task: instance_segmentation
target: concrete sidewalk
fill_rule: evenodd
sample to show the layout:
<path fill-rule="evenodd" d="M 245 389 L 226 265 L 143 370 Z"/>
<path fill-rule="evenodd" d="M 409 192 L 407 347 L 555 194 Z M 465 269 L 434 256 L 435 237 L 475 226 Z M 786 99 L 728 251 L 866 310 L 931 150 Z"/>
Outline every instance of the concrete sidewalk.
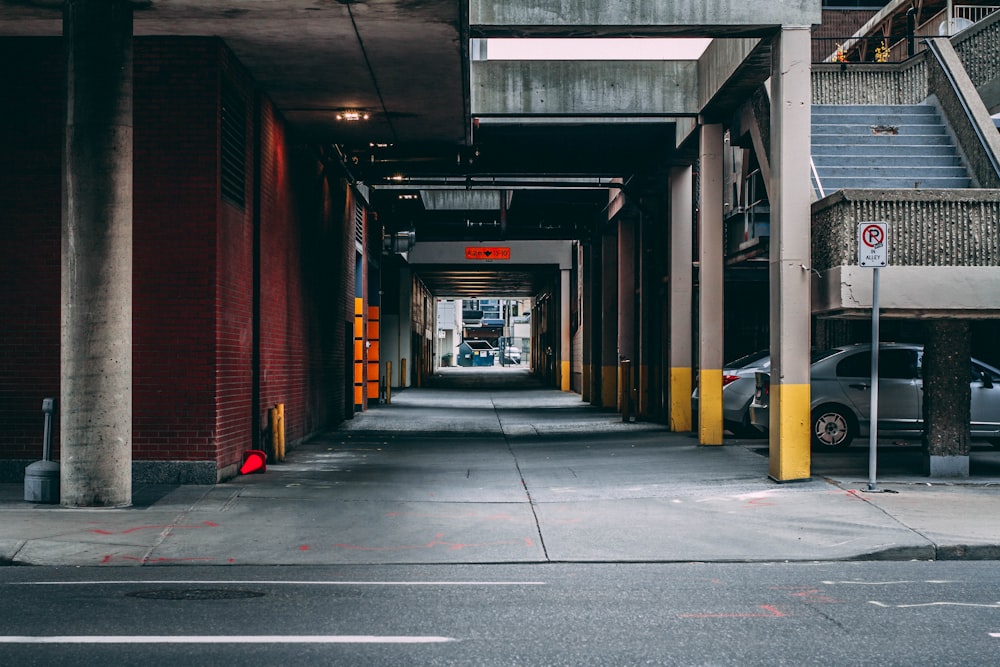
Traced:
<path fill-rule="evenodd" d="M 269 465 L 267 471 L 212 486 L 148 486 L 135 489 L 135 506 L 120 510 L 77 510 L 23 502 L 23 484 L 0 485 L 0 563 L 52 565 L 305 564 L 710 561 L 784 561 L 862 559 L 989 559 L 1000 557 L 1000 452 L 977 446 L 972 453 L 972 478 L 959 482 L 932 481 L 919 474 L 920 454 L 916 446 L 885 443 L 880 448 L 879 489 L 892 493 L 867 493 L 867 448 L 858 445 L 844 453 L 816 455 L 812 481 L 781 485 L 768 480 L 767 441 L 735 440 L 723 447 L 699 447 L 691 435 L 670 433 L 654 424 L 622 424 L 618 415 L 586 406 L 577 395 L 542 389 L 513 389 L 503 381 L 486 388 L 460 377 L 448 386 L 396 392 L 391 403 L 358 415 L 336 431 L 291 449 L 285 462 Z M 512 385 L 524 386 L 525 374 L 509 371 Z"/>

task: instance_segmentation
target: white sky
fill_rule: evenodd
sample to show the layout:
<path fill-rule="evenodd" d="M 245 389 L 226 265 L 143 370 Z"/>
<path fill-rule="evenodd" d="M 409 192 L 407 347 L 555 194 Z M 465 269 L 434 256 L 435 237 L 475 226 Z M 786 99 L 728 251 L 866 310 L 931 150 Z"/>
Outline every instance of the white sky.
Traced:
<path fill-rule="evenodd" d="M 700 57 L 711 40 L 699 38 L 492 38 L 487 40 L 487 60 L 694 60 Z"/>

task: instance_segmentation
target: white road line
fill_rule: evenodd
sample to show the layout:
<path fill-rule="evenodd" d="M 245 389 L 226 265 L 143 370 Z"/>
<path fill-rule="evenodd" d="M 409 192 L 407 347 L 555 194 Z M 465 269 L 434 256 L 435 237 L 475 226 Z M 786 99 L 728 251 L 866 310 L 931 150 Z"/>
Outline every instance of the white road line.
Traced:
<path fill-rule="evenodd" d="M 869 603 L 880 607 L 889 608 L 889 607 L 898 608 L 912 608 L 942 606 L 975 607 L 982 608 L 1000 608 L 1000 602 L 991 604 L 969 603 L 946 601 L 929 602 L 925 603 L 903 604 L 898 604 L 892 605 L 876 601 L 869 601 Z"/>
<path fill-rule="evenodd" d="M 943 584 L 962 583 L 955 580 L 910 580 L 888 581 L 826 581 L 819 582 L 825 585 L 866 585 L 877 586 L 926 583 L 927 584 Z"/>
<path fill-rule="evenodd" d="M 306 635 L 194 636 L 85 636 L 0 636 L 0 644 L 346 644 L 415 644 L 444 643 L 458 641 L 451 637 L 426 636 L 314 635 Z"/>
<path fill-rule="evenodd" d="M 537 581 L 293 581 L 271 580 L 126 580 L 104 581 L 90 580 L 86 581 L 48 581 L 6 582 L 2 585 L 35 586 L 80 586 L 103 585 L 146 585 L 150 584 L 163 585 L 169 584 L 184 585 L 239 585 L 243 586 L 258 585 L 335 586 L 534 586 L 544 586 L 547 582 Z"/>

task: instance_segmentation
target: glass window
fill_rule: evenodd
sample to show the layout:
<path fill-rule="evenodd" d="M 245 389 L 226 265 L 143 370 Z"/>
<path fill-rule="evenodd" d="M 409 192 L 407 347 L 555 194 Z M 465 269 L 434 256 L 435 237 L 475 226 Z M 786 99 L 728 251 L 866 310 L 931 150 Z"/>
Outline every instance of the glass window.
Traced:
<path fill-rule="evenodd" d="M 879 355 L 879 377 L 887 379 L 912 379 L 917 377 L 916 351 L 908 349 L 882 349 Z M 836 373 L 838 377 L 871 377 L 871 355 L 869 350 L 851 355 L 838 363 Z"/>

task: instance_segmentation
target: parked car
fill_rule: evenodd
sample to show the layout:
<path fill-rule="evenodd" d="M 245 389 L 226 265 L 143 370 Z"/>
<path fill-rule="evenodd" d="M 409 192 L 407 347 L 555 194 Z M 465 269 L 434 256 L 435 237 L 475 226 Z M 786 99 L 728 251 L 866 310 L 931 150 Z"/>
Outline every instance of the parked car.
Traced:
<path fill-rule="evenodd" d="M 723 426 L 736 436 L 742 438 L 761 437 L 761 432 L 749 423 L 748 408 L 755 390 L 755 372 L 770 369 L 770 359 L 768 350 L 760 350 L 725 364 L 722 373 Z M 692 396 L 692 405 L 696 416 L 698 411 L 698 391 L 697 386 Z"/>
<path fill-rule="evenodd" d="M 511 346 L 504 349 L 504 363 L 510 363 L 521 364 L 521 350 L 517 347 Z"/>
<path fill-rule="evenodd" d="M 859 435 L 869 435 L 870 414 L 871 347 L 868 343 L 836 347 L 814 355 L 810 370 L 811 442 L 815 449 L 846 447 Z M 881 343 L 879 348 L 878 429 L 881 435 L 915 437 L 923 433 L 921 371 L 923 347 L 916 344 Z M 1000 371 L 973 358 L 969 374 L 972 387 L 970 430 L 972 437 L 989 439 L 994 445 L 1000 444 Z M 767 372 L 757 372 L 754 397 L 749 407 L 750 423 L 765 432 L 769 424 L 768 409 L 771 379 Z"/>

